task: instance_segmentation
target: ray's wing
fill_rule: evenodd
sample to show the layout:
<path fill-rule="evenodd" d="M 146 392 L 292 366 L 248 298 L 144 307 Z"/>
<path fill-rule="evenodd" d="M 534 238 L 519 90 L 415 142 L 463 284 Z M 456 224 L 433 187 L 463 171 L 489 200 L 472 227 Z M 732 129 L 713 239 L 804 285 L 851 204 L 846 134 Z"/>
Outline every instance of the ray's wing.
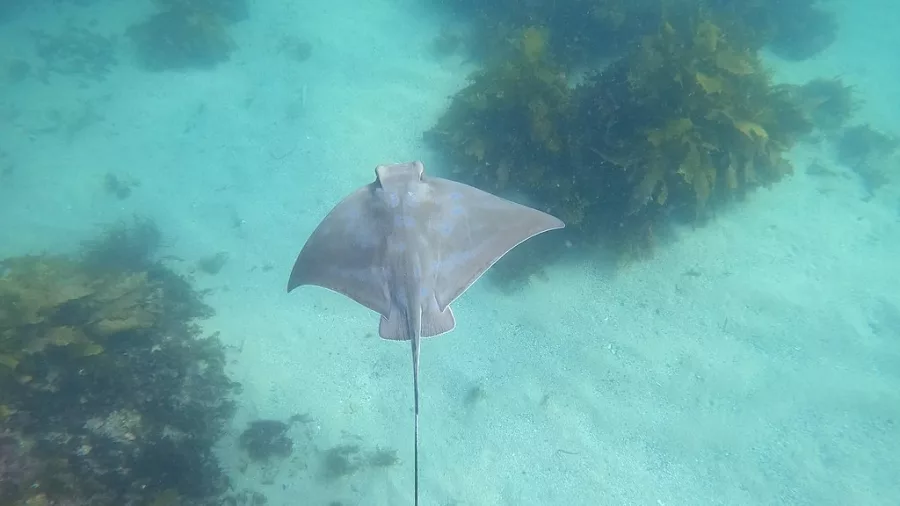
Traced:
<path fill-rule="evenodd" d="M 389 215 L 374 196 L 375 184 L 370 184 L 359 189 L 347 197 L 331 210 L 310 237 L 297 258 L 288 283 L 288 292 L 301 285 L 317 285 L 345 295 L 362 305 L 385 316 L 390 313 L 390 299 L 387 290 L 386 271 L 383 267 L 386 239 L 390 229 Z"/>
<path fill-rule="evenodd" d="M 432 253 L 437 273 L 435 292 L 439 306 L 442 311 L 465 291 L 489 268 L 509 251 L 529 238 L 547 231 L 564 227 L 564 223 L 551 215 L 507 200 L 464 184 L 440 178 L 429 177 L 422 180 L 432 188 L 432 198 L 439 208 L 428 224 L 429 243 L 435 248 Z"/>

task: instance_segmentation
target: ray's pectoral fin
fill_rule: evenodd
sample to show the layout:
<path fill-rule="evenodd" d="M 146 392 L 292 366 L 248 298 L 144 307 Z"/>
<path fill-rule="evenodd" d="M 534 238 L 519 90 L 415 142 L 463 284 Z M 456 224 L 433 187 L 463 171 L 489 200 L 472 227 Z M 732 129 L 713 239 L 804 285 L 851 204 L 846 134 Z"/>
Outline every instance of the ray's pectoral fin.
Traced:
<path fill-rule="evenodd" d="M 381 338 L 388 340 L 404 341 L 412 338 L 409 334 L 408 327 L 405 317 L 401 311 L 394 307 L 391 310 L 388 316 L 381 315 L 379 327 L 379 334 Z"/>
<path fill-rule="evenodd" d="M 289 279 L 288 292 L 301 285 L 317 285 L 342 294 L 374 311 L 385 315 L 390 308 L 390 301 L 380 252 L 385 251 L 391 220 L 384 212 L 374 194 L 374 185 L 370 184 L 355 191 L 335 206 L 317 227 L 301 251 L 297 258 Z"/>
<path fill-rule="evenodd" d="M 426 181 L 432 188 L 441 212 L 427 232 L 430 244 L 441 253 L 436 257 L 439 267 L 434 289 L 438 307 L 447 307 L 464 292 L 487 270 L 512 249 L 532 237 L 547 231 L 565 227 L 564 223 L 551 215 L 501 198 L 458 182 L 437 178 L 430 178 Z"/>
<path fill-rule="evenodd" d="M 436 300 L 432 298 L 430 303 L 423 312 L 422 318 L 421 337 L 434 337 L 449 332 L 455 328 L 455 319 L 452 310 L 449 306 L 441 311 Z"/>
<path fill-rule="evenodd" d="M 430 302 L 422 312 L 420 337 L 424 338 L 437 336 L 449 332 L 455 328 L 455 319 L 450 306 L 441 311 L 436 300 L 432 298 Z M 392 307 L 388 317 L 382 316 L 380 320 L 379 334 L 383 339 L 403 341 L 411 339 L 405 317 L 401 310 Z"/>

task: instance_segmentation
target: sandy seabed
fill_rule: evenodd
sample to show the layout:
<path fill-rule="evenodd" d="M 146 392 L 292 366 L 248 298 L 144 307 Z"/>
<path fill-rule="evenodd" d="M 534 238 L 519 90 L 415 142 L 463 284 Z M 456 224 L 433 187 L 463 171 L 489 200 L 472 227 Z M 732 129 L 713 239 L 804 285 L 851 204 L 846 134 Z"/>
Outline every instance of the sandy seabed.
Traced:
<path fill-rule="evenodd" d="M 597 264 L 590 251 L 575 242 L 565 258 L 513 295 L 481 280 L 454 305 L 458 326 L 455 332 L 422 344 L 422 503 L 445 505 L 900 505 L 900 233 L 900 191 L 895 180 L 870 198 L 855 173 L 835 161 L 830 142 L 801 143 L 791 154 L 797 174 L 696 230 L 678 230 L 678 239 L 648 260 L 612 271 Z M 154 218 L 167 237 L 166 253 L 182 260 L 186 270 L 199 258 L 226 251 L 230 260 L 217 276 L 196 276 L 219 314 L 205 325 L 233 347 L 231 373 L 244 386 L 234 436 L 252 419 L 307 414 L 308 422 L 293 425 L 294 456 L 277 466 L 244 468 L 233 436 L 222 441 L 221 456 L 239 485 L 261 489 L 274 506 L 326 504 L 411 505 L 412 483 L 411 367 L 408 346 L 377 339 L 377 316 L 335 294 L 311 287 L 286 295 L 286 280 L 296 254 L 317 223 L 346 192 L 372 180 L 375 164 L 432 157 L 421 141 L 472 68 L 460 59 L 433 60 L 427 49 L 442 20 L 415 0 L 298 2 L 267 0 L 254 3 L 251 18 L 233 29 L 239 49 L 230 62 L 208 72 L 146 74 L 133 65 L 123 42 L 120 62 L 101 83 L 60 76 L 14 84 L 0 98 L 0 146 L 18 168 L 0 190 L 0 252 L 4 256 L 40 251 L 68 251 L 107 223 L 137 214 Z M 817 59 L 798 63 L 766 57 L 781 82 L 841 75 L 865 101 L 855 120 L 900 134 L 900 67 L 890 49 L 900 47 L 900 10 L 888 1 L 832 2 L 842 24 L 839 41 Z M 57 10 L 31 8 L 0 32 L 0 60 L 30 52 L 29 30 L 95 20 L 94 30 L 111 34 L 147 14 L 130 3 L 98 2 L 91 5 L 55 4 Z M 341 445 L 357 445 L 363 457 L 380 449 L 396 449 L 400 464 L 330 480 L 323 476 L 322 453 Z M 281 36 L 300 33 L 313 44 L 312 57 L 304 63 L 290 62 L 277 52 Z M 102 189 L 107 172 L 139 183 L 128 200 L 117 200 Z M 813 162 L 839 175 L 827 179 L 804 171 Z"/>

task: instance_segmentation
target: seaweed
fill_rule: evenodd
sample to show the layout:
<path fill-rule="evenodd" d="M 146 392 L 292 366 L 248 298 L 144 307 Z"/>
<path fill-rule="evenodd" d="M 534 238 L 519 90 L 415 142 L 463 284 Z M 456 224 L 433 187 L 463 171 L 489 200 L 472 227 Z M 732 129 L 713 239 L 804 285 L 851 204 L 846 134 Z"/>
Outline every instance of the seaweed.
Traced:
<path fill-rule="evenodd" d="M 838 23 L 835 15 L 831 12 L 818 7 L 816 0 L 795 0 L 791 2 L 785 2 L 781 0 L 774 8 L 781 13 L 777 20 L 770 44 L 772 51 L 783 58 L 797 61 L 812 58 L 832 45 L 837 38 Z"/>
<path fill-rule="evenodd" d="M 197 267 L 200 272 L 210 275 L 217 275 L 225 265 L 229 259 L 229 255 L 225 252 L 218 252 L 218 253 L 206 256 L 197 261 Z"/>
<path fill-rule="evenodd" d="M 276 420 L 254 420 L 239 436 L 240 448 L 247 453 L 250 458 L 255 461 L 267 461 L 274 457 L 283 458 L 290 456 L 293 450 L 293 442 L 287 434 L 290 424 Z"/>
<path fill-rule="evenodd" d="M 225 21 L 230 22 L 237 22 L 245 20 L 249 17 L 249 10 L 247 0 L 155 0 L 155 3 L 160 6 L 162 10 L 176 10 L 199 11 L 213 13 Z"/>
<path fill-rule="evenodd" d="M 359 470 L 363 464 L 362 459 L 360 455 L 361 449 L 358 445 L 352 444 L 344 444 L 330 448 L 322 454 L 322 476 L 326 481 L 330 481 L 350 475 Z"/>
<path fill-rule="evenodd" d="M 81 254 L 68 256 L 44 254 L 9 258 L 0 263 L 0 479 L 0 502 L 14 506 L 37 504 L 68 504 L 123 505 L 156 504 L 219 505 L 227 491 L 227 480 L 212 452 L 214 443 L 222 436 L 235 408 L 230 394 L 239 386 L 226 376 L 224 348 L 218 339 L 200 336 L 195 320 L 212 314 L 186 279 L 165 267 L 148 247 L 146 221 L 138 221 L 137 232 L 118 228 L 86 244 Z M 126 261 L 118 258 L 121 252 L 139 252 L 140 259 Z M 103 265 L 96 263 L 99 258 L 116 260 Z M 139 244 L 119 243 L 137 239 Z"/>
<path fill-rule="evenodd" d="M 433 38 L 429 48 L 432 55 L 437 59 L 442 59 L 450 56 L 458 51 L 463 42 L 463 38 L 461 34 L 444 25 L 437 35 Z"/>
<path fill-rule="evenodd" d="M 497 48 L 522 30 L 539 22 L 553 34 L 549 51 L 570 70 L 591 65 L 603 58 L 619 56 L 646 35 L 651 35 L 660 22 L 689 8 L 682 2 L 671 0 L 568 0 L 564 2 L 523 2 L 516 0 L 441 0 L 440 5 L 451 9 L 468 21 L 471 34 L 465 42 L 476 57 L 493 56 Z M 719 24 L 729 32 L 732 42 L 755 49 L 767 46 L 784 58 L 795 60 L 806 59 L 824 50 L 836 40 L 838 23 L 834 13 L 821 7 L 819 0 L 699 0 L 696 7 L 719 19 Z"/>
<path fill-rule="evenodd" d="M 853 115 L 861 105 L 852 86 L 845 85 L 840 78 L 827 79 L 819 78 L 798 87 L 793 91 L 795 100 L 813 124 L 821 130 L 830 132 L 841 128 Z"/>
<path fill-rule="evenodd" d="M 811 125 L 791 98 L 790 88 L 772 85 L 757 56 L 750 48 L 732 45 L 712 18 L 704 14 L 665 21 L 656 35 L 647 37 L 642 44 L 623 59 L 597 75 L 579 89 L 582 134 L 577 141 L 580 146 L 582 170 L 606 172 L 608 184 L 626 191 L 628 196 L 626 207 L 615 211 L 622 218 L 640 213 L 649 207 L 662 208 L 694 218 L 704 218 L 711 197 L 737 198 L 753 187 L 773 183 L 793 170 L 782 155 L 798 138 L 811 130 Z"/>
<path fill-rule="evenodd" d="M 365 453 L 358 444 L 342 444 L 323 451 L 321 466 L 322 478 L 326 481 L 331 481 L 349 476 L 366 467 L 373 469 L 381 469 L 393 466 L 400 462 L 396 450 L 380 448 Z"/>
<path fill-rule="evenodd" d="M 30 460 L 26 458 L 27 452 L 21 440 L 8 431 L 0 431 L 0 486 L 0 504 L 10 504 L 17 497 L 21 496 L 29 486 L 30 481 L 35 475 L 35 470 Z M 0 423 L 4 420 L 6 416 L 0 416 Z"/>
<path fill-rule="evenodd" d="M 159 286 L 149 280 L 146 273 L 141 272 L 114 274 L 98 277 L 90 275 L 75 262 L 65 257 L 57 256 L 28 256 L 4 260 L 0 265 L 7 273 L 0 281 L 0 369 L 4 365 L 9 372 L 25 372 L 19 365 L 36 355 L 40 355 L 52 348 L 61 348 L 74 357 L 85 357 L 101 353 L 107 340 L 119 333 L 151 328 L 159 316 Z"/>
<path fill-rule="evenodd" d="M 467 407 L 471 407 L 484 401 L 488 397 L 487 393 L 484 388 L 482 384 L 476 384 L 468 389 L 464 397 L 463 404 L 467 406 Z"/>
<path fill-rule="evenodd" d="M 295 62 L 300 63 L 307 61 L 312 55 L 313 48 L 311 43 L 295 35 L 287 35 L 280 39 L 277 52 L 286 56 Z"/>
<path fill-rule="evenodd" d="M 227 20 L 217 10 L 210 8 L 211 2 L 207 1 L 162 2 L 165 10 L 152 14 L 148 19 L 129 28 L 128 33 L 134 43 L 139 64 L 152 71 L 177 70 L 192 68 L 210 68 L 228 60 L 236 46 L 227 31 Z"/>
<path fill-rule="evenodd" d="M 464 176 L 475 185 L 502 192 L 510 186 L 534 190 L 556 183 L 568 187 L 563 174 L 554 169 L 566 166 L 568 139 L 567 118 L 571 117 L 571 92 L 562 67 L 554 62 L 547 51 L 549 34 L 545 29 L 530 27 L 523 30 L 489 66 L 470 77 L 470 83 L 454 97 L 449 109 L 432 129 L 425 133 L 425 140 L 447 153 L 457 171 L 472 170 Z"/>
<path fill-rule="evenodd" d="M 140 186 L 139 182 L 130 178 L 121 177 L 113 173 L 109 172 L 104 175 L 103 188 L 107 194 L 114 196 L 120 200 L 124 200 L 131 196 L 132 191 L 135 187 Z"/>
<path fill-rule="evenodd" d="M 587 199 L 570 169 L 570 124 L 574 109 L 573 90 L 563 65 L 556 61 L 549 49 L 551 35 L 546 28 L 531 26 L 520 31 L 493 57 L 488 65 L 470 76 L 468 85 L 454 96 L 449 108 L 434 127 L 424 133 L 425 141 L 444 154 L 452 172 L 456 177 L 476 186 L 559 215 L 569 225 L 577 225 L 583 220 Z M 547 259 L 559 256 L 566 246 L 558 240 L 537 238 L 510 253 L 493 268 L 489 276 L 508 290 L 515 290 L 534 275 L 541 276 L 539 264 L 534 257 Z"/>
<path fill-rule="evenodd" d="M 767 46 L 776 54 L 783 58 L 791 60 L 804 60 L 812 57 L 829 47 L 837 38 L 837 19 L 833 13 L 819 6 L 819 0 L 703 0 L 702 4 L 712 13 L 720 17 L 728 26 L 729 32 L 741 43 L 757 49 Z"/>
<path fill-rule="evenodd" d="M 624 56 L 573 87 L 566 78 L 564 69 L 547 50 L 548 31 L 529 27 L 515 41 L 516 52 L 485 68 L 454 98 L 447 112 L 426 136 L 449 157 L 457 173 L 472 184 L 494 192 L 524 195 L 527 203 L 556 214 L 571 227 L 620 245 L 622 252 L 640 254 L 654 243 L 663 229 L 655 225 L 677 218 L 699 223 L 719 205 L 740 198 L 756 187 L 770 185 L 793 171 L 783 153 L 813 129 L 809 116 L 797 102 L 794 87 L 773 85 L 753 47 L 732 41 L 709 12 L 669 17 Z"/>
<path fill-rule="evenodd" d="M 400 461 L 396 450 L 389 449 L 377 448 L 376 450 L 370 453 L 367 457 L 367 462 L 370 467 L 375 468 L 384 468 L 393 466 L 398 464 Z"/>
<path fill-rule="evenodd" d="M 570 0 L 563 2 L 523 2 L 516 0 L 453 0 L 440 2 L 442 7 L 448 6 L 471 21 L 471 33 L 465 42 L 474 57 L 491 59 L 511 39 L 538 22 L 555 36 L 549 42 L 547 50 L 560 63 L 570 68 L 590 65 L 599 58 L 616 55 L 625 47 L 656 24 L 667 1 L 658 0 Z"/>
<path fill-rule="evenodd" d="M 159 265 L 155 258 L 156 253 L 162 246 L 162 234 L 155 222 L 149 219 L 135 216 L 132 221 L 122 221 L 107 226 L 94 237 L 82 242 L 79 260 L 88 272 L 111 272 L 146 271 L 157 269 Z"/>
<path fill-rule="evenodd" d="M 37 72 L 41 77 L 51 73 L 80 76 L 98 81 L 103 81 L 110 70 L 118 64 L 116 53 L 117 37 L 107 37 L 81 27 L 68 23 L 62 31 L 51 34 L 35 30 L 31 31 L 36 53 L 43 63 Z"/>
<path fill-rule="evenodd" d="M 896 177 L 898 160 L 895 155 L 900 145 L 900 139 L 881 132 L 866 124 L 851 127 L 845 130 L 837 141 L 837 150 L 838 160 L 856 172 L 860 178 L 868 197 L 873 196 L 876 190 L 891 181 L 891 177 Z"/>

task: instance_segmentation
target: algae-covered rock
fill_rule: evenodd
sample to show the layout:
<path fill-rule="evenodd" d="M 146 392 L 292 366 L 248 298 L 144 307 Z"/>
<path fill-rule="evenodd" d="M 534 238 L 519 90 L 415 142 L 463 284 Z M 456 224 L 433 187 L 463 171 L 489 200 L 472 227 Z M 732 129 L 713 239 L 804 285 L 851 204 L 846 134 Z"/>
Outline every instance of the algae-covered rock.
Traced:
<path fill-rule="evenodd" d="M 76 356 L 87 356 L 101 353 L 107 339 L 121 332 L 152 328 L 160 314 L 160 286 L 150 281 L 145 273 L 108 273 L 98 276 L 91 274 L 76 261 L 60 256 L 27 256 L 4 260 L 1 264 L 4 273 L 0 280 L 0 367 L 16 370 L 21 362 L 52 347 L 62 348 Z"/>
<path fill-rule="evenodd" d="M 698 222 L 723 203 L 741 197 L 754 188 L 774 183 L 793 170 L 783 154 L 799 139 L 811 131 L 810 116 L 797 102 L 793 87 L 774 85 L 752 46 L 741 44 L 726 34 L 716 18 L 702 12 L 667 17 L 656 30 L 603 70 L 590 74 L 573 86 L 564 69 L 545 48 L 553 33 L 531 27 L 515 38 L 517 52 L 501 57 L 473 76 L 471 84 L 455 96 L 447 112 L 426 137 L 449 157 L 459 178 L 491 191 L 525 195 L 530 204 L 557 215 L 572 228 L 621 246 L 627 252 L 652 244 L 658 225 L 675 216 Z"/>
<path fill-rule="evenodd" d="M 164 10 L 202 11 L 216 14 L 224 20 L 231 22 L 243 21 L 248 18 L 249 13 L 249 9 L 247 0 L 153 0 Z"/>
<path fill-rule="evenodd" d="M 81 504 L 111 506 L 159 504 L 160 497 L 172 500 L 164 504 L 207 506 L 223 504 L 227 495 L 227 480 L 211 450 L 231 418 L 234 407 L 231 395 L 237 386 L 226 376 L 224 347 L 216 338 L 202 336 L 195 320 L 212 314 L 188 281 L 161 262 L 153 248 L 160 233 L 147 220 L 132 228 L 116 227 L 87 243 L 81 255 L 39 255 L 10 258 L 0 262 L 0 503 L 11 506 Z M 129 258 L 117 258 L 124 251 Z"/>
<path fill-rule="evenodd" d="M 530 26 L 521 32 L 508 48 L 484 69 L 473 74 L 468 85 L 455 96 L 449 109 L 434 127 L 425 134 L 426 140 L 446 153 L 465 179 L 481 187 L 494 191 L 520 188 L 536 190 L 562 178 L 568 149 L 568 119 L 571 114 L 571 92 L 562 69 L 547 52 L 548 36 L 547 31 Z"/>
<path fill-rule="evenodd" d="M 627 206 L 617 211 L 625 216 L 638 214 L 650 208 L 663 208 L 693 217 L 702 217 L 711 200 L 738 197 L 756 186 L 771 184 L 792 171 L 783 154 L 801 136 L 810 131 L 811 126 L 791 97 L 788 89 L 773 85 L 755 53 L 748 48 L 732 45 L 712 18 L 674 19 L 662 25 L 657 35 L 648 38 L 627 56 L 593 78 L 578 91 L 581 101 L 579 124 L 585 133 L 578 141 L 583 170 L 600 170 L 611 174 L 612 184 L 629 192 Z"/>
<path fill-rule="evenodd" d="M 860 105 L 860 101 L 857 97 L 852 86 L 845 85 L 840 78 L 827 79 L 817 78 L 795 88 L 792 92 L 797 103 L 813 124 L 822 131 L 832 132 L 844 126 L 846 122 L 850 120 Z"/>
<path fill-rule="evenodd" d="M 174 7 L 154 14 L 144 21 L 133 26 L 127 31 L 133 41 L 139 63 L 148 70 L 158 71 L 194 68 L 210 68 L 228 60 L 236 46 L 228 32 L 226 21 L 216 12 L 191 5 L 187 7 Z"/>

